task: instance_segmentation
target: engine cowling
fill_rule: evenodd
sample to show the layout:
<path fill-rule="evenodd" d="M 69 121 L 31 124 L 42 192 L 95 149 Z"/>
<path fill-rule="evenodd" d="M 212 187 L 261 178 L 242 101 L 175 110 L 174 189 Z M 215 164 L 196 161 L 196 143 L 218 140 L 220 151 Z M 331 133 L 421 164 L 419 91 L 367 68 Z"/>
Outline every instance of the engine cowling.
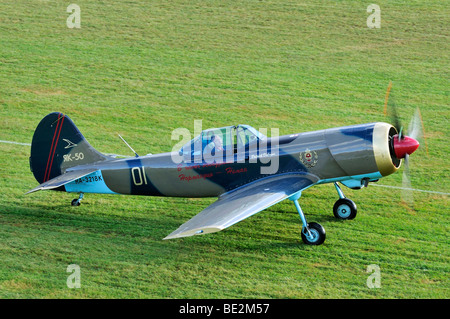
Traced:
<path fill-rule="evenodd" d="M 382 176 L 386 176 L 395 172 L 400 168 L 402 161 L 406 153 L 412 153 L 418 146 L 418 142 L 410 138 L 404 143 L 398 140 L 398 133 L 394 126 L 386 123 L 376 123 L 373 133 L 373 149 L 376 163 L 379 171 Z M 417 143 L 417 146 L 413 151 L 411 145 Z"/>

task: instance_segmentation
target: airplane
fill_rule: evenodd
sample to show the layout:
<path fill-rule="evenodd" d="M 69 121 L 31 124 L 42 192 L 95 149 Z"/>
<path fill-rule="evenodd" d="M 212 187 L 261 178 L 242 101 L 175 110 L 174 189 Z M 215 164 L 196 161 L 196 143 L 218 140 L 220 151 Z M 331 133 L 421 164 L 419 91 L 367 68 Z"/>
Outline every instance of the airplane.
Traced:
<path fill-rule="evenodd" d="M 398 171 L 403 159 L 407 159 L 420 145 L 414 136 L 407 136 L 399 129 L 388 123 L 379 122 L 340 127 L 269 138 L 249 125 L 238 125 L 204 130 L 177 151 L 124 158 L 102 154 L 91 146 L 69 117 L 58 111 L 44 117 L 38 125 L 34 133 L 31 147 L 30 168 L 40 185 L 26 193 L 42 190 L 53 190 L 80 194 L 72 202 L 72 206 L 79 206 L 85 193 L 181 197 L 217 197 L 219 199 L 163 239 L 170 239 L 211 233 L 223 230 L 257 213 L 286 199 L 293 201 L 302 223 L 301 237 L 304 244 L 319 245 L 325 241 L 326 235 L 325 229 L 318 223 L 307 221 L 298 201 L 303 191 L 315 185 L 333 183 L 339 197 L 333 207 L 333 214 L 338 220 L 353 220 L 357 213 L 356 204 L 345 196 L 339 184 L 354 189 L 364 188 L 369 184 Z"/>

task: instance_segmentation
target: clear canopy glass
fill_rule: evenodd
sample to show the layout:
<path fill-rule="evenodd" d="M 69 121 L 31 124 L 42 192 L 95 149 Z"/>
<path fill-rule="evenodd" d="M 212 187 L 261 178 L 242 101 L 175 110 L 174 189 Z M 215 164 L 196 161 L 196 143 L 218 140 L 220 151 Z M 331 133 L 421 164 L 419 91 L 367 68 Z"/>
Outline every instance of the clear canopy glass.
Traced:
<path fill-rule="evenodd" d="M 234 150 L 231 152 L 235 154 L 238 149 L 243 150 L 247 150 L 253 146 L 256 148 L 260 140 L 265 140 L 267 137 L 249 125 L 241 125 L 235 126 L 230 126 L 219 128 L 213 128 L 202 131 L 200 135 L 196 137 L 184 145 L 180 151 L 185 156 L 189 155 L 200 156 L 215 155 L 216 152 L 230 153 L 230 150 Z"/>

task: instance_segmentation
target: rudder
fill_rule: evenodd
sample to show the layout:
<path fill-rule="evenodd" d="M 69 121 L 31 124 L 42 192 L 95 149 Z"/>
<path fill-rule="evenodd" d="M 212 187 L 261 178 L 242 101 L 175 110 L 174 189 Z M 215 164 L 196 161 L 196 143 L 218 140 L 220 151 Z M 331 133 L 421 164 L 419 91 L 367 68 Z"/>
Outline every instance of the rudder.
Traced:
<path fill-rule="evenodd" d="M 69 117 L 59 112 L 53 112 L 44 117 L 38 125 L 34 133 L 31 146 L 30 168 L 39 183 L 43 183 L 64 173 L 67 168 L 90 163 L 107 160 L 108 157 L 95 150 L 87 141 Z"/>

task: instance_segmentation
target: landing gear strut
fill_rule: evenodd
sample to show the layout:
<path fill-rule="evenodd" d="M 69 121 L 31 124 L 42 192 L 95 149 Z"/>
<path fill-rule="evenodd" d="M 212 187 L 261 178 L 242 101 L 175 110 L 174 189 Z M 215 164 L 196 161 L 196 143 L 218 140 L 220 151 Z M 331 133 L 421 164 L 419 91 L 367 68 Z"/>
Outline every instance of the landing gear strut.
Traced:
<path fill-rule="evenodd" d="M 319 224 L 314 222 L 308 223 L 307 222 L 302 210 L 298 202 L 299 196 L 300 198 L 301 193 L 299 193 L 290 198 L 294 203 L 299 215 L 302 222 L 302 226 L 301 237 L 304 243 L 310 245 L 321 245 L 325 240 L 326 236 L 325 229 Z"/>
<path fill-rule="evenodd" d="M 81 202 L 82 198 L 83 200 L 84 194 L 82 193 L 81 192 L 78 199 L 76 198 L 72 200 L 71 205 L 74 206 L 80 206 Z"/>
<path fill-rule="evenodd" d="M 351 200 L 345 197 L 339 185 L 338 185 L 336 181 L 334 184 L 340 198 L 336 201 L 333 207 L 333 212 L 334 216 L 338 219 L 345 220 L 350 220 L 355 218 L 357 213 L 357 208 L 355 203 Z"/>

